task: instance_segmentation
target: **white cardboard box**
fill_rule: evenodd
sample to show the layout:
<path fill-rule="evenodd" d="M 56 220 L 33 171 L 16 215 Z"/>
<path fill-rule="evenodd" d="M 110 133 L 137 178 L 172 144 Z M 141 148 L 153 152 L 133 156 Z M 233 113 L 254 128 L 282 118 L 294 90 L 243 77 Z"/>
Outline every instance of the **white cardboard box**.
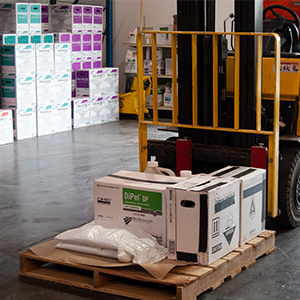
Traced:
<path fill-rule="evenodd" d="M 54 59 L 53 44 L 49 43 L 39 43 L 41 44 L 36 44 L 36 74 L 45 74 L 54 73 Z"/>
<path fill-rule="evenodd" d="M 76 96 L 88 96 L 92 98 L 114 95 L 118 94 L 119 76 L 119 68 L 99 68 L 101 69 L 81 70 L 76 70 Z"/>
<path fill-rule="evenodd" d="M 71 102 L 67 101 L 68 102 L 64 102 L 55 104 L 54 108 L 55 112 L 55 122 L 56 126 L 55 127 L 55 131 L 56 133 L 66 131 L 72 130 L 72 119 L 71 117 L 72 113 L 71 106 Z"/>
<path fill-rule="evenodd" d="M 40 33 L 42 32 L 41 13 L 41 4 L 39 3 L 30 3 L 29 6 L 29 33 L 32 34 Z"/>
<path fill-rule="evenodd" d="M 18 34 L 28 34 L 29 32 L 29 4 L 27 3 L 16 3 L 15 6 L 15 33 Z"/>
<path fill-rule="evenodd" d="M 54 67 L 55 73 L 59 73 L 70 72 L 71 70 L 71 44 L 69 43 L 55 43 L 54 46 Z"/>
<path fill-rule="evenodd" d="M 229 166 L 210 174 L 221 178 L 228 177 L 239 178 L 241 183 L 240 222 L 240 245 L 243 245 L 264 231 L 265 227 L 266 209 L 266 170 L 257 168 L 247 167 Z"/>
<path fill-rule="evenodd" d="M 15 105 L 19 108 L 24 108 L 31 107 L 36 105 L 36 91 L 35 76 L 5 76 L 3 75 L 1 79 L 1 99 L 2 103 L 7 103 Z"/>
<path fill-rule="evenodd" d="M 93 9 L 93 32 L 96 33 L 101 33 L 103 30 L 103 7 L 101 6 L 94 6 Z"/>
<path fill-rule="evenodd" d="M 41 29 L 42 33 L 45 33 L 50 32 L 50 17 L 51 19 L 50 12 L 50 6 L 47 4 L 42 4 L 41 7 Z"/>
<path fill-rule="evenodd" d="M 0 19 L 1 25 L 0 32 L 5 34 L 6 33 L 16 33 L 16 27 L 15 8 L 15 4 L 9 3 L 0 3 Z"/>
<path fill-rule="evenodd" d="M 93 53 L 92 48 L 93 50 L 92 44 L 93 46 L 92 34 L 90 33 L 83 33 L 82 36 L 82 48 L 81 46 L 82 52 L 81 59 L 84 60 L 92 60 L 93 56 Z"/>
<path fill-rule="evenodd" d="M 93 60 L 101 60 L 102 58 L 102 34 L 100 33 L 94 33 L 92 36 L 92 56 Z"/>
<path fill-rule="evenodd" d="M 82 12 L 83 6 L 81 5 L 51 5 L 51 31 L 54 32 L 70 32 L 77 33 L 77 32 L 81 33 L 82 31 Z"/>
<path fill-rule="evenodd" d="M 8 109 L 0 109 L 0 145 L 11 143 L 13 142 L 13 125 L 12 114 L 12 110 Z"/>
<path fill-rule="evenodd" d="M 17 42 L 17 35 L 15 34 L 2 34 L 1 37 L 1 44 L 6 45 L 16 44 Z"/>
<path fill-rule="evenodd" d="M 50 104 L 52 104 L 55 102 L 54 85 L 54 75 L 52 74 L 38 74 L 36 77 L 36 88 L 37 104 L 38 106 L 42 106 Z"/>
<path fill-rule="evenodd" d="M 72 124 L 73 128 L 77 128 L 89 126 L 90 124 L 90 101 L 89 97 L 77 97 L 72 99 Z"/>
<path fill-rule="evenodd" d="M 55 102 L 58 103 L 69 101 L 71 101 L 71 91 L 72 87 L 71 76 L 71 72 L 66 72 L 62 73 L 55 73 L 54 78 L 54 86 Z"/>
<path fill-rule="evenodd" d="M 93 6 L 91 5 L 83 5 L 82 16 L 82 24 L 83 32 L 88 33 L 93 33 Z"/>
<path fill-rule="evenodd" d="M 104 97 L 100 97 L 98 98 L 90 98 L 90 125 L 94 125 L 98 124 L 105 123 L 105 116 L 106 98 Z"/>
<path fill-rule="evenodd" d="M 19 44 L 15 45 L 1 45 L 1 73 L 4 74 L 10 73 L 16 76 L 25 75 L 35 75 L 36 71 L 35 52 L 35 44 Z"/>
<path fill-rule="evenodd" d="M 111 96 L 107 96 L 106 99 L 106 107 L 105 105 L 106 110 L 106 114 L 105 118 L 106 122 L 118 121 L 119 119 L 119 95 L 115 95 Z"/>
<path fill-rule="evenodd" d="M 240 181 L 232 178 L 215 178 L 207 175 L 192 178 L 184 182 L 168 188 L 168 258 L 196 262 L 203 265 L 208 265 L 232 251 L 239 246 L 239 221 L 240 189 Z"/>
<path fill-rule="evenodd" d="M 4 104 L 3 107 L 5 109 L 10 109 L 12 110 L 13 118 L 13 127 L 14 137 L 18 140 L 34 137 L 36 136 L 36 107 L 18 108 L 17 109 L 15 105 Z"/>
<path fill-rule="evenodd" d="M 75 34 L 71 34 L 71 60 L 72 62 L 81 61 L 82 53 L 82 34 L 77 33 Z"/>
<path fill-rule="evenodd" d="M 167 34 L 164 34 L 160 33 L 162 34 L 157 34 L 157 45 L 171 45 L 171 34 L 165 33 Z M 173 31 L 173 24 L 169 25 L 154 25 L 153 28 L 154 31 Z"/>
<path fill-rule="evenodd" d="M 37 136 L 42 136 L 55 133 L 56 124 L 55 115 L 54 105 L 45 105 L 41 106 L 37 106 Z"/>
<path fill-rule="evenodd" d="M 166 221 L 166 190 L 167 186 L 185 180 L 182 178 L 154 174 L 126 171 L 120 171 L 94 181 L 94 196 L 95 222 L 109 220 L 140 228 L 153 235 L 161 245 L 166 246 L 167 236 Z"/>

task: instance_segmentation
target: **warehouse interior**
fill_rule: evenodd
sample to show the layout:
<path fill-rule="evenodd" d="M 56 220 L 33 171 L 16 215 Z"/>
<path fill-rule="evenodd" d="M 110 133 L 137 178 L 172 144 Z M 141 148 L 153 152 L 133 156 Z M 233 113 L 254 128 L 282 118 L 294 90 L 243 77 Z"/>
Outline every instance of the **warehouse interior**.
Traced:
<path fill-rule="evenodd" d="M 89 126 L 84 126 L 65 131 L 16 140 L 0 146 L 1 169 L 0 178 L 0 298 L 5 300 L 16 299 L 102 299 L 113 300 L 132 299 L 130 288 L 146 286 L 147 292 L 143 299 L 156 299 L 151 294 L 154 290 L 151 283 L 136 280 L 128 282 L 128 290 L 114 294 L 94 291 L 85 288 L 81 288 L 40 279 L 30 278 L 19 275 L 21 261 L 19 255 L 33 247 L 52 240 L 60 233 L 70 229 L 79 227 L 94 220 L 94 193 L 93 186 L 94 180 L 122 170 L 140 172 L 139 131 L 137 114 L 129 115 L 120 114 L 115 120 Z M 266 229 L 276 232 L 275 239 L 276 251 L 260 257 L 238 274 L 226 279 L 223 283 L 200 294 L 195 299 L 295 299 L 299 299 L 300 252 L 299 247 L 300 227 L 291 229 L 278 226 L 268 217 L 266 221 Z M 113 67 L 119 69 L 119 93 L 124 93 L 126 84 L 125 61 L 129 31 L 139 26 L 140 20 L 141 0 L 112 0 L 113 6 L 113 42 L 112 47 Z M 143 0 L 143 14 L 142 21 L 144 27 L 160 24 L 173 24 L 173 15 L 177 13 L 176 0 Z M 216 31 L 223 31 L 223 22 L 234 9 L 234 0 L 216 0 Z M 178 132 L 164 129 L 160 125 L 148 126 L 147 138 L 160 140 L 175 139 L 179 137 Z M 102 67 L 106 66 L 108 57 L 105 37 L 102 41 Z M 104 7 L 109 1 L 82 0 L 77 4 L 100 5 Z M 72 1 L 56 1 L 60 5 L 72 4 Z M 48 0 L 34 1 L 34 3 L 50 4 Z M 170 115 L 166 114 L 163 121 L 169 122 Z M 103 14 L 103 24 L 107 21 Z M 0 1 L 6 3 L 17 1 Z M 168 290 L 169 286 L 161 288 Z M 157 299 L 171 299 L 162 297 Z"/>

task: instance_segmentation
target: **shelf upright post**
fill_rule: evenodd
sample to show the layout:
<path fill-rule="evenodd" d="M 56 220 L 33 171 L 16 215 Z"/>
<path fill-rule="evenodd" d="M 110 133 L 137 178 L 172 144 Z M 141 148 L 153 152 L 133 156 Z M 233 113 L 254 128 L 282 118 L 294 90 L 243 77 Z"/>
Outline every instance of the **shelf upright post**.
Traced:
<path fill-rule="evenodd" d="M 113 0 L 106 0 L 106 66 L 109 67 L 113 67 Z"/>

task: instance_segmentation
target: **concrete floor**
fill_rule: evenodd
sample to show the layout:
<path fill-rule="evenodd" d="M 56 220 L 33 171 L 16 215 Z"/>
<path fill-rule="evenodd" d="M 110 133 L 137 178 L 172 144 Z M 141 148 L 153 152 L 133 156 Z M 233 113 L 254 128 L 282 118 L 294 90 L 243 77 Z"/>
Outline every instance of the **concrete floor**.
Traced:
<path fill-rule="evenodd" d="M 136 120 L 121 120 L 121 121 L 99 125 L 47 136 L 18 141 L 11 144 L 0 146 L 1 169 L 0 182 L 0 299 L 5 300 L 16 299 L 97 299 L 120 300 L 124 298 L 102 294 L 56 284 L 48 283 L 37 280 L 19 277 L 19 252 L 25 250 L 28 245 L 33 245 L 51 238 L 62 231 L 87 223 L 93 219 L 93 180 L 122 169 L 127 170 L 138 171 L 138 136 Z M 216 290 L 201 294 L 198 299 L 300 299 L 300 228 L 292 230 L 283 230 L 276 227 L 268 220 L 268 228 L 277 230 L 276 241 L 277 250 L 272 254 L 258 260 L 255 264 L 232 279 L 228 280 Z M 157 131 L 157 127 L 150 127 L 148 133 L 149 137 L 165 139 L 173 134 Z"/>

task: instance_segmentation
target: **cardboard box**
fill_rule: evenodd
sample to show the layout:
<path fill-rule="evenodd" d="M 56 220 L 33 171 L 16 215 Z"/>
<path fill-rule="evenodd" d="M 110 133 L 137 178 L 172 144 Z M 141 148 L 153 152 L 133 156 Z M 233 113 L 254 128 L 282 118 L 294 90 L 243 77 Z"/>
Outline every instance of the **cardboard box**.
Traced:
<path fill-rule="evenodd" d="M 6 109 L 0 109 L 0 145 L 8 144 L 13 142 L 13 127 L 12 110 Z"/>
<path fill-rule="evenodd" d="M 93 6 L 89 5 L 83 5 L 82 20 L 82 24 L 83 32 L 86 33 L 93 33 Z"/>
<path fill-rule="evenodd" d="M 25 34 L 19 34 L 21 35 L 17 35 L 17 43 L 15 44 L 27 44 L 31 43 L 30 36 L 31 35 Z"/>
<path fill-rule="evenodd" d="M 36 44 L 36 74 L 45 74 L 54 73 L 54 59 L 53 44 L 47 43 L 39 43 L 41 44 Z"/>
<path fill-rule="evenodd" d="M 79 33 L 75 34 L 71 34 L 71 60 L 72 62 L 81 61 L 82 53 L 82 34 L 78 34 Z"/>
<path fill-rule="evenodd" d="M 165 61 L 163 60 L 157 60 L 157 75 L 164 75 L 165 73 Z M 152 60 L 146 60 L 145 58 L 144 63 L 144 74 L 151 75 L 152 75 Z"/>
<path fill-rule="evenodd" d="M 54 32 L 64 32 L 81 33 L 82 31 L 82 18 L 83 10 L 82 12 L 83 6 L 81 5 L 51 5 L 51 31 Z"/>
<path fill-rule="evenodd" d="M 12 45 L 17 43 L 17 35 L 15 34 L 3 34 L 1 37 L 2 44 L 5 45 Z"/>
<path fill-rule="evenodd" d="M 3 75 L 1 79 L 1 99 L 2 103 L 8 103 L 14 105 L 18 108 L 24 108 L 31 107 L 36 105 L 36 95 L 35 80 L 35 76 L 18 76 L 18 77 L 6 75 L 8 76 Z"/>
<path fill-rule="evenodd" d="M 15 4 L 5 3 L 0 3 L 0 23 L 1 21 L 0 33 L 2 34 L 12 33 L 16 33 L 16 28 L 15 9 Z"/>
<path fill-rule="evenodd" d="M 54 78 L 54 87 L 55 101 L 56 103 L 60 103 L 68 101 L 71 101 L 71 83 L 72 85 L 71 78 L 71 72 L 66 72 L 64 73 L 55 73 Z"/>
<path fill-rule="evenodd" d="M 54 43 L 71 43 L 71 35 L 72 34 L 64 32 L 66 33 L 56 33 L 52 34 L 54 35 Z"/>
<path fill-rule="evenodd" d="M 85 60 L 81 61 L 81 69 L 92 69 L 92 61 L 90 60 Z"/>
<path fill-rule="evenodd" d="M 42 43 L 42 38 L 41 34 L 32 34 L 28 37 L 30 37 L 30 43 L 37 44 Z"/>
<path fill-rule="evenodd" d="M 29 6 L 29 33 L 32 34 L 40 33 L 42 32 L 41 13 L 41 4 L 39 3 L 30 3 Z"/>
<path fill-rule="evenodd" d="M 15 6 L 15 33 L 18 34 L 28 34 L 29 32 L 29 4 L 27 3 L 16 3 Z"/>
<path fill-rule="evenodd" d="M 165 91 L 164 96 L 163 105 L 168 107 L 172 107 L 172 93 L 166 92 Z"/>
<path fill-rule="evenodd" d="M 93 56 L 93 52 L 92 47 L 93 43 L 92 38 L 92 34 L 88 33 L 83 33 L 82 36 L 82 48 L 81 46 L 82 51 L 81 55 L 81 59 L 86 61 L 87 60 L 92 60 Z"/>
<path fill-rule="evenodd" d="M 45 105 L 41 106 L 37 106 L 37 136 L 42 136 L 55 133 L 56 125 L 56 123 L 54 105 Z"/>
<path fill-rule="evenodd" d="M 239 231 L 240 181 L 233 178 L 216 178 L 205 175 L 191 178 L 184 182 L 168 188 L 168 258 L 196 262 L 203 265 L 208 265 L 232 251 L 239 246 Z"/>
<path fill-rule="evenodd" d="M 56 126 L 55 127 L 55 132 L 57 133 L 72 130 L 72 117 L 71 119 L 72 113 L 71 106 L 71 102 L 67 101 L 69 102 L 64 102 L 55 104 L 54 108 L 55 112 L 54 111 L 55 118 L 55 122 Z"/>
<path fill-rule="evenodd" d="M 41 32 L 43 33 L 50 32 L 50 17 L 51 19 L 50 12 L 50 8 L 48 4 L 42 4 L 41 7 Z"/>
<path fill-rule="evenodd" d="M 94 125 L 98 124 L 105 123 L 105 113 L 106 101 L 105 97 L 101 97 L 99 98 L 90 98 L 90 125 Z"/>
<path fill-rule="evenodd" d="M 36 77 L 36 90 L 37 104 L 38 106 L 42 106 L 52 104 L 56 103 L 55 102 L 54 85 L 54 74 L 38 74 Z"/>
<path fill-rule="evenodd" d="M 55 73 L 61 73 L 70 72 L 71 70 L 71 44 L 69 43 L 55 43 L 54 46 L 54 69 Z"/>
<path fill-rule="evenodd" d="M 106 114 L 105 118 L 106 122 L 118 121 L 119 119 L 119 95 L 112 95 L 114 96 L 110 96 L 106 97 Z"/>
<path fill-rule="evenodd" d="M 92 98 L 114 95 L 118 94 L 118 88 L 119 76 L 118 78 L 119 68 L 99 68 L 101 69 L 81 70 L 76 70 L 76 94 L 79 96 L 88 96 Z"/>
<path fill-rule="evenodd" d="M 90 101 L 89 97 L 77 97 L 72 99 L 72 124 L 73 128 L 77 128 L 89 126 L 90 124 Z"/>
<path fill-rule="evenodd" d="M 41 35 L 42 38 L 41 42 L 44 43 L 54 43 L 54 37 L 53 33 L 45 33 Z"/>
<path fill-rule="evenodd" d="M 103 67 L 102 66 L 102 60 L 93 60 L 92 63 L 92 68 L 95 69 Z"/>
<path fill-rule="evenodd" d="M 184 180 L 183 178 L 166 176 L 162 175 L 127 171 L 120 171 L 94 181 L 94 201 L 95 221 L 104 221 L 109 220 L 140 228 L 154 236 L 161 245 L 166 246 L 167 238 L 166 192 L 168 186 Z"/>
<path fill-rule="evenodd" d="M 16 45 L 1 45 L 1 71 L 3 75 L 9 73 L 16 76 L 25 75 L 35 75 L 36 71 L 35 50 L 35 44 L 20 44 Z"/>
<path fill-rule="evenodd" d="M 247 167 L 229 166 L 210 174 L 222 178 L 231 177 L 239 179 L 241 184 L 240 207 L 240 245 L 243 245 L 264 231 L 265 227 L 266 209 L 266 170 L 257 168 Z"/>
<path fill-rule="evenodd" d="M 92 36 L 92 59 L 95 60 L 101 60 L 102 58 L 102 34 L 100 33 L 94 33 Z"/>
<path fill-rule="evenodd" d="M 3 106 L 4 109 L 8 109 L 12 110 L 13 120 L 13 126 L 14 138 L 18 140 L 21 140 L 33 137 L 37 136 L 36 135 L 36 107 L 18 108 L 15 105 L 5 104 Z"/>
<path fill-rule="evenodd" d="M 93 32 L 96 33 L 102 33 L 103 29 L 103 7 L 101 6 L 93 6 Z"/>
<path fill-rule="evenodd" d="M 169 33 L 164 34 L 160 33 L 162 34 L 157 34 L 157 45 L 171 45 L 171 34 L 167 34 Z M 153 28 L 154 31 L 173 31 L 173 24 L 169 25 L 154 25 Z"/>

